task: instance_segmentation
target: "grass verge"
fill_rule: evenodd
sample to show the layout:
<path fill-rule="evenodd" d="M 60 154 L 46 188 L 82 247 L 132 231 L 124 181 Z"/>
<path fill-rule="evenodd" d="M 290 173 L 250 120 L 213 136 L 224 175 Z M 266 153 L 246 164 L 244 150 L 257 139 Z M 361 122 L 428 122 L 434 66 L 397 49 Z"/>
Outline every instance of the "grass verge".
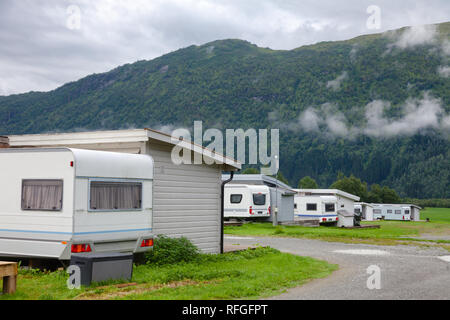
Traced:
<path fill-rule="evenodd" d="M 104 283 L 88 288 L 69 290 L 66 286 L 68 275 L 63 271 L 48 273 L 42 273 L 35 271 L 20 271 L 18 282 L 18 289 L 15 295 L 0 296 L 0 299 L 22 299 L 32 300 L 43 299 L 47 300 L 54 299 L 146 299 L 183 300 L 218 299 L 253 299 L 275 295 L 281 292 L 287 288 L 296 287 L 312 279 L 325 277 L 338 268 L 324 261 L 283 253 L 271 248 L 258 248 L 256 249 L 218 255 L 201 255 L 194 262 L 173 264 L 161 266 L 151 265 L 134 266 L 133 279 L 131 284 Z"/>

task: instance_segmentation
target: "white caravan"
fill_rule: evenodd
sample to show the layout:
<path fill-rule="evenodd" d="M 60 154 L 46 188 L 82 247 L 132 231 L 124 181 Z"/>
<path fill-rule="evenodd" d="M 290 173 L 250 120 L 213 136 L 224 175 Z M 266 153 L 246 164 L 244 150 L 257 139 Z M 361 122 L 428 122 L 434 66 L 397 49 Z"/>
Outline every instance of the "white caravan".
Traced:
<path fill-rule="evenodd" d="M 414 218 L 412 215 L 412 210 L 411 205 L 395 204 L 372 204 L 373 210 L 374 219 L 395 220 L 407 221 L 414 220 Z"/>
<path fill-rule="evenodd" d="M 271 216 L 270 195 L 270 190 L 268 186 L 262 185 L 227 184 L 225 187 L 224 198 L 224 218 L 267 218 Z"/>
<path fill-rule="evenodd" d="M 345 210 L 349 213 L 354 213 L 354 202 L 359 201 L 359 197 L 336 189 L 294 189 L 297 193 L 294 199 L 294 214 L 297 219 L 318 219 L 320 223 L 336 223 L 338 220 L 338 210 Z"/>
<path fill-rule="evenodd" d="M 48 149 L 7 149 L 0 151 L 0 256 L 10 257 L 49 258 L 63 260 L 69 260 L 72 253 L 103 252 L 145 252 L 153 247 L 152 215 L 153 160 L 150 156 L 63 148 Z"/>

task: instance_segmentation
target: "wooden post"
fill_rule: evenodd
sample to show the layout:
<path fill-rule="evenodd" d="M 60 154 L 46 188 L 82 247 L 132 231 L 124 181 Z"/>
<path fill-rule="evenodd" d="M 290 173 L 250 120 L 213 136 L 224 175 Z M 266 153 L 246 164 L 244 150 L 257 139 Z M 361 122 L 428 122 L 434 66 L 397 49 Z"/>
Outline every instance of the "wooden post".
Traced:
<path fill-rule="evenodd" d="M 0 260 L 0 277 L 3 278 L 3 294 L 13 294 L 16 292 L 17 278 L 17 263 L 13 262 L 1 262 Z"/>

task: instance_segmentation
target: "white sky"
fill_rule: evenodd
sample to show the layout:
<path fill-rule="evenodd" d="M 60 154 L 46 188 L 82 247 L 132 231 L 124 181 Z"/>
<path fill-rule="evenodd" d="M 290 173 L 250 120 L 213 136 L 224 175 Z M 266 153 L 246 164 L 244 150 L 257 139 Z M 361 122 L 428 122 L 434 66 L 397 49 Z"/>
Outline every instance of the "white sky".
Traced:
<path fill-rule="evenodd" d="M 199 45 L 219 39 L 237 38 L 247 40 L 260 46 L 275 49 L 290 49 L 322 41 L 344 40 L 363 34 L 376 33 L 405 26 L 418 25 L 450 21 L 450 0 L 388 0 L 353 0 L 343 1 L 321 0 L 134 0 L 0 0 L 0 95 L 5 95 L 30 91 L 47 91 L 90 74 L 108 71 L 120 65 L 144 59 L 148 60 L 180 48 L 195 44 Z M 368 29 L 367 24 L 370 15 L 366 9 L 373 4 L 381 8 L 380 29 Z"/>

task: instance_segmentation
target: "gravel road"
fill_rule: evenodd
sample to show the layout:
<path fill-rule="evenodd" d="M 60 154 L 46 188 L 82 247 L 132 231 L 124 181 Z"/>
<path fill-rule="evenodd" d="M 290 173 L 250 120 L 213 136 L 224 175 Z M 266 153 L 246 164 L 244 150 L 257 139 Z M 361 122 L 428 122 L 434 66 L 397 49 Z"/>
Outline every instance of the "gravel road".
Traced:
<path fill-rule="evenodd" d="M 372 299 L 376 300 L 383 299 L 450 299 L 450 252 L 440 248 L 426 248 L 402 245 L 396 246 L 380 246 L 361 244 L 351 244 L 328 242 L 317 240 L 286 238 L 258 238 L 225 236 L 225 245 L 229 247 L 239 247 L 257 245 L 270 246 L 284 252 L 321 259 L 339 265 L 339 269 L 327 278 L 314 280 L 300 287 L 291 289 L 280 295 L 269 299 L 297 300 L 312 299 Z M 369 289 L 367 285 L 368 278 L 373 275 L 366 270 L 371 266 L 378 266 L 380 271 L 380 289 Z"/>

